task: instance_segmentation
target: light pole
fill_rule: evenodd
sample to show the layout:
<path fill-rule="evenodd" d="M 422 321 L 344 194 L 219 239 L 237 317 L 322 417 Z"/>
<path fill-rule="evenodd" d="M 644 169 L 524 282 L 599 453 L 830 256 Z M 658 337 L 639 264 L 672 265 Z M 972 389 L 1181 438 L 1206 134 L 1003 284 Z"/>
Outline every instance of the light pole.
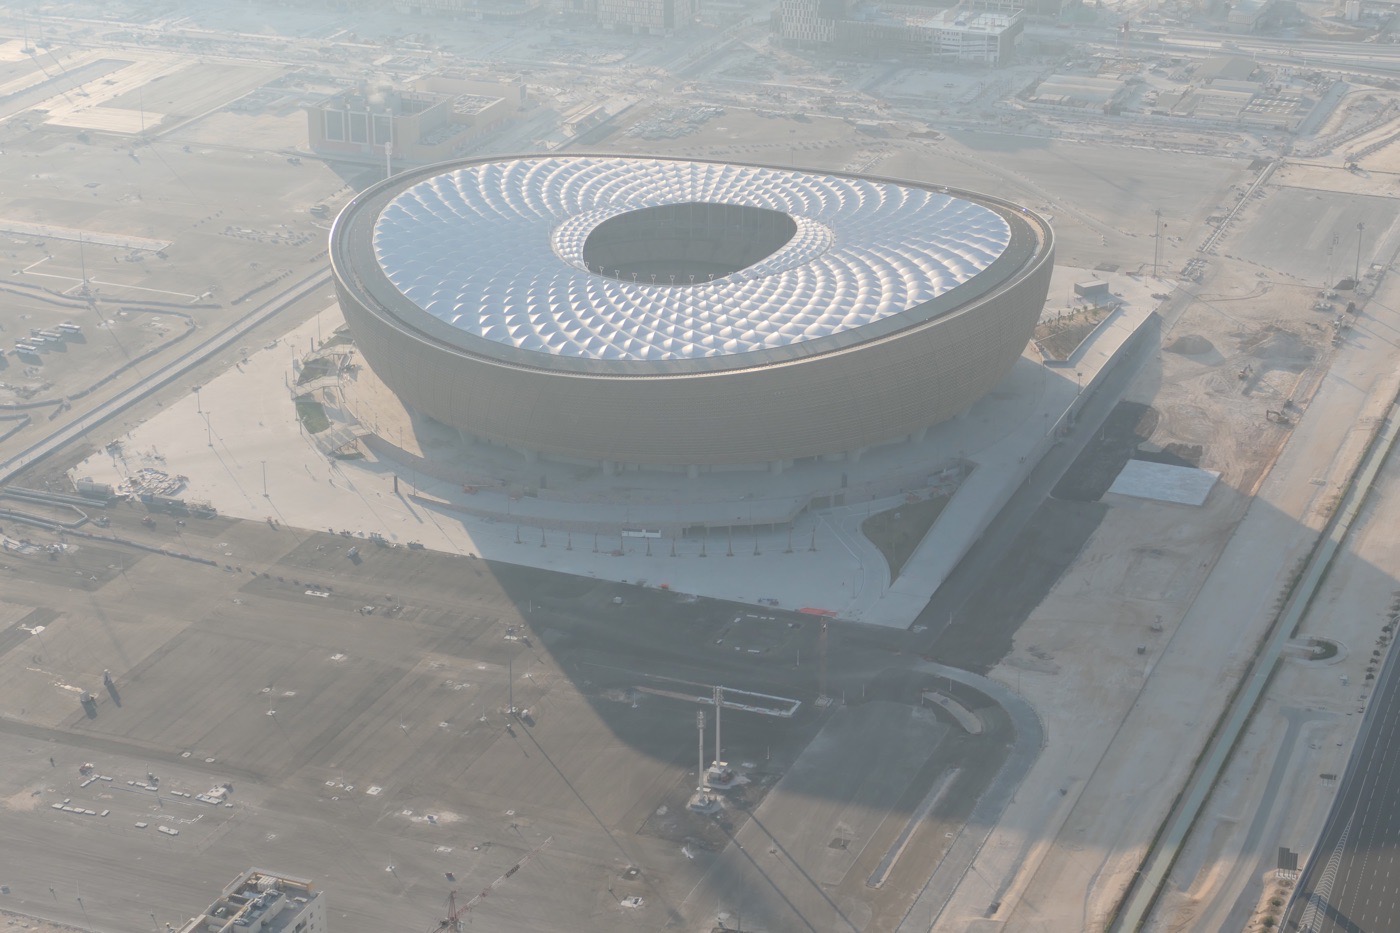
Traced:
<path fill-rule="evenodd" d="M 204 412 L 203 414 L 206 422 L 207 442 L 207 446 L 212 447 L 212 428 L 210 420 L 210 412 Z"/>
<path fill-rule="evenodd" d="M 192 390 L 196 398 L 197 414 L 203 414 L 200 398 L 200 391 L 202 386 L 197 385 L 192 387 Z"/>
<path fill-rule="evenodd" d="M 713 690 L 713 700 L 715 707 L 715 718 L 716 724 L 715 747 L 714 766 L 718 771 L 722 764 L 721 723 L 721 716 L 723 701 L 723 686 L 715 686 Z"/>
<path fill-rule="evenodd" d="M 1362 237 L 1365 227 L 1364 222 L 1357 222 L 1357 244 L 1355 270 L 1353 280 L 1353 292 L 1360 286 L 1360 278 L 1359 271 L 1361 255 L 1362 241 Z"/>
<path fill-rule="evenodd" d="M 697 795 L 704 795 L 704 741 L 705 715 L 703 711 L 696 711 L 696 721 L 698 736 L 698 750 L 697 783 L 696 791 Z"/>
<path fill-rule="evenodd" d="M 1157 278 L 1160 259 L 1161 233 L 1163 225 L 1161 220 L 1162 212 L 1159 208 L 1154 211 L 1156 222 L 1156 232 L 1154 236 L 1154 254 L 1153 277 Z"/>
<path fill-rule="evenodd" d="M 269 496 L 267 483 L 266 460 L 261 460 L 262 472 L 262 477 L 264 490 L 262 495 L 267 499 Z"/>

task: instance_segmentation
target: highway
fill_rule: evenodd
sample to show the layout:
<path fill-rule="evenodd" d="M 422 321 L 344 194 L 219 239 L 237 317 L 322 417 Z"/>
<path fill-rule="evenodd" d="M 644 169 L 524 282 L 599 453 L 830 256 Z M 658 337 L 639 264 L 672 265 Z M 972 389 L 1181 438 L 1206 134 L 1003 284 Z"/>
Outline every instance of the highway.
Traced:
<path fill-rule="evenodd" d="M 9 482 L 25 468 L 60 449 L 195 367 L 236 342 L 247 333 L 297 301 L 328 284 L 330 277 L 329 268 L 322 268 L 283 291 L 242 318 L 211 336 L 192 349 L 60 427 L 16 455 L 0 463 L 0 484 Z"/>
<path fill-rule="evenodd" d="M 1303 933 L 1383 933 L 1400 930 L 1400 825 L 1400 686 L 1395 651 L 1391 652 L 1381 673 L 1360 738 L 1323 833 L 1290 904 L 1283 929 Z"/>

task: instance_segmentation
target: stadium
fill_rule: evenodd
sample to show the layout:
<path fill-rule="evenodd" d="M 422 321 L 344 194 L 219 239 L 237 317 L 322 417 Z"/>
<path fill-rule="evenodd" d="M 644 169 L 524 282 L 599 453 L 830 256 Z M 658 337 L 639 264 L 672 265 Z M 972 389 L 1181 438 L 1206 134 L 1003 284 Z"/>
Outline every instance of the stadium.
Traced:
<path fill-rule="evenodd" d="M 408 407 L 480 441 L 507 446 L 525 455 L 601 464 L 609 471 L 634 466 L 699 470 L 760 465 L 779 470 L 808 458 L 857 457 L 871 446 L 913 437 L 968 408 L 1002 379 L 1023 351 L 1044 303 L 1053 264 L 1053 234 L 1047 222 L 1014 203 L 971 192 L 876 177 L 687 159 L 571 155 L 481 159 L 436 165 L 394 176 L 360 193 L 338 216 L 331 234 L 331 259 L 341 305 L 363 359 Z"/>

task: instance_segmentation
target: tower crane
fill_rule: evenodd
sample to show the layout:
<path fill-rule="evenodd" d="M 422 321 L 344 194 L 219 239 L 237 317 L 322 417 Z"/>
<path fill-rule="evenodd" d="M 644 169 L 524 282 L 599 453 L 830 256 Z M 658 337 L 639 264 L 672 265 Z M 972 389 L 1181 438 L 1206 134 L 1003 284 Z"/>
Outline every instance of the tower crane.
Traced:
<path fill-rule="evenodd" d="M 456 903 L 456 891 L 450 892 L 448 902 L 448 916 L 440 921 L 429 933 L 444 931 L 448 933 L 462 933 L 463 927 L 462 918 L 478 905 L 498 887 L 512 876 L 529 861 L 552 842 L 552 835 L 530 850 L 500 876 L 490 883 L 487 887 L 460 906 Z"/>

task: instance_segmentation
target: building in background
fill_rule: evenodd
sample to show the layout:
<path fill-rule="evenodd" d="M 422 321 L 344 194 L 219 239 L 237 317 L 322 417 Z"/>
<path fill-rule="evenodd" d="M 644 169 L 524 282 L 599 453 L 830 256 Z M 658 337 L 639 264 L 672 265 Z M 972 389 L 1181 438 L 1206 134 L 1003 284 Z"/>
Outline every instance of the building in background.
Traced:
<path fill-rule="evenodd" d="M 251 867 L 225 888 L 221 895 L 203 914 L 190 919 L 178 933 L 323 933 L 327 932 L 325 898 L 322 892 L 312 890 L 311 882 Z"/>
<path fill-rule="evenodd" d="M 523 19 L 534 14 L 543 7 L 542 0 L 394 0 L 393 7 L 397 12 L 413 15 L 435 15 L 455 18 L 502 22 Z"/>
<path fill-rule="evenodd" d="M 699 0 L 590 0 L 594 15 L 599 25 L 614 30 L 638 34 L 663 35 L 686 29 L 694 23 L 699 13 Z"/>
<path fill-rule="evenodd" d="M 777 23 L 778 37 L 792 45 L 807 47 L 825 46 L 853 54 L 1004 66 L 1014 58 L 1014 51 L 1024 27 L 1025 10 L 1006 5 L 993 8 L 984 3 L 966 0 L 951 8 L 938 11 L 919 7 L 836 0 L 780 0 Z"/>
<path fill-rule="evenodd" d="M 407 88 L 361 86 L 331 95 L 308 108 L 308 133 L 311 150 L 327 157 L 380 162 L 390 155 L 395 164 L 418 165 L 450 159 L 511 118 L 525 106 L 528 92 L 523 82 L 495 82 L 480 80 L 455 71 L 420 77 Z"/>

